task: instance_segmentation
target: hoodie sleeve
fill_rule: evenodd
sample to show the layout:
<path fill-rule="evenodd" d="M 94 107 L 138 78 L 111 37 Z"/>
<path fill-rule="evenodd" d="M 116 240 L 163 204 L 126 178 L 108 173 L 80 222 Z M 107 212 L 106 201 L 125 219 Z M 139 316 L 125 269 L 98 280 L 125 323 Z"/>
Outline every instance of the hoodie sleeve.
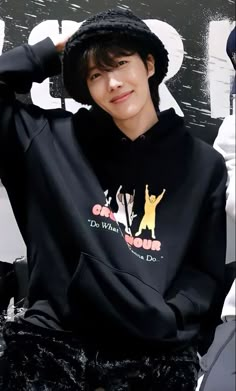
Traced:
<path fill-rule="evenodd" d="M 226 225 L 225 202 L 225 193 L 227 173 L 223 159 L 217 159 L 213 175 L 209 193 L 200 221 L 196 235 L 189 250 L 183 266 L 174 282 L 170 292 L 168 292 L 167 302 L 175 312 L 178 326 L 178 330 L 181 340 L 181 334 L 189 333 L 199 331 L 200 325 L 203 320 L 205 315 L 212 309 L 213 302 L 220 302 L 223 290 L 226 244 Z"/>
<path fill-rule="evenodd" d="M 27 44 L 17 47 L 5 53 L 0 56 L 0 179 L 5 168 L 4 166 L 10 162 L 16 160 L 14 151 L 22 146 L 24 150 L 43 119 L 43 110 L 33 105 L 25 105 L 16 99 L 15 94 L 24 94 L 29 93 L 33 82 L 40 83 L 47 78 L 59 74 L 61 69 L 61 65 L 60 58 L 50 38 L 46 39 L 36 44 L 31 46 Z"/>

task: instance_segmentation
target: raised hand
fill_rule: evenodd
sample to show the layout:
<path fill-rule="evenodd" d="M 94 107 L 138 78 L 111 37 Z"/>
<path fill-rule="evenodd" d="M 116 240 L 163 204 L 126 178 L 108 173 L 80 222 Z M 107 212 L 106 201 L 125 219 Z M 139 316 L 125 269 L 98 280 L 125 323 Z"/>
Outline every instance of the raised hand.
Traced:
<path fill-rule="evenodd" d="M 54 44 L 58 53 L 60 53 L 64 50 L 66 43 L 73 34 L 78 30 L 79 26 L 79 23 L 77 26 L 73 25 L 73 27 L 69 30 L 68 30 L 64 33 L 51 36 L 50 37 Z"/>

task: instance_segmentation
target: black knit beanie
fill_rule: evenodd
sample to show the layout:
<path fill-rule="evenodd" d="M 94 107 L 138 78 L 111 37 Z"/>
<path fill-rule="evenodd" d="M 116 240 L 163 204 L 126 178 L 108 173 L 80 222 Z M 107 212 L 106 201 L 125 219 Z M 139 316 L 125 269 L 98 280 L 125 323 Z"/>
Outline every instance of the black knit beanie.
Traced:
<path fill-rule="evenodd" d="M 76 64 L 79 58 L 92 42 L 96 42 L 97 37 L 100 39 L 108 36 L 125 37 L 138 43 L 146 49 L 154 57 L 156 65 L 156 73 L 149 79 L 153 79 L 154 84 L 157 88 L 167 73 L 168 67 L 168 53 L 160 39 L 154 34 L 144 22 L 130 11 L 121 9 L 112 9 L 94 15 L 88 18 L 73 35 L 67 42 L 65 48 L 63 58 L 63 77 L 65 88 L 71 97 L 78 102 L 89 105 L 94 104 L 88 90 L 85 87 L 85 80 L 81 80 Z"/>

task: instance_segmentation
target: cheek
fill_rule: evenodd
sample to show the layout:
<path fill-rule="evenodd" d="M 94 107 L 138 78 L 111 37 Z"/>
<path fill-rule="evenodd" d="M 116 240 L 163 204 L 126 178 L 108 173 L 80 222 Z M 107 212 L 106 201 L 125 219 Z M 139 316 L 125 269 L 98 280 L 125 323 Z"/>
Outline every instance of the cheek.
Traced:
<path fill-rule="evenodd" d="M 88 83 L 88 88 L 91 96 L 95 102 L 96 102 L 102 99 L 104 94 L 104 89 L 102 84 L 100 81 L 96 81 L 94 84 L 90 85 Z"/>
<path fill-rule="evenodd" d="M 138 67 L 140 68 L 134 69 L 129 73 L 128 78 L 129 82 L 137 87 L 142 85 L 142 86 L 147 83 L 148 83 L 148 74 L 146 68 L 142 67 Z"/>
<path fill-rule="evenodd" d="M 91 96 L 93 97 L 94 93 L 94 89 L 93 88 L 90 84 L 91 83 L 87 83 L 87 87 Z"/>
<path fill-rule="evenodd" d="M 94 100 L 96 104 L 98 99 L 98 94 L 96 93 L 96 89 L 94 88 L 88 87 L 90 94 L 93 100 L 93 102 Z"/>

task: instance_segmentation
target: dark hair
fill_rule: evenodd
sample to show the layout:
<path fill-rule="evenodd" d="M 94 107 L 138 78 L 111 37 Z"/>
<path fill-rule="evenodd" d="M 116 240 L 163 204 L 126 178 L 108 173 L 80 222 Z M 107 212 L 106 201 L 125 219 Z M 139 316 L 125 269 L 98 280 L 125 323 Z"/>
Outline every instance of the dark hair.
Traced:
<path fill-rule="evenodd" d="M 92 57 L 96 67 L 102 70 L 109 70 L 116 66 L 116 58 L 119 57 L 132 55 L 136 53 L 140 56 L 146 68 L 147 68 L 147 59 L 149 54 L 152 54 L 145 44 L 142 45 L 137 39 L 133 39 L 126 35 L 120 33 L 117 35 L 113 33 L 112 35 L 101 36 L 102 38 L 96 40 L 92 39 L 86 42 L 86 47 L 78 53 L 75 48 L 73 55 L 69 60 L 74 62 L 74 74 L 70 76 L 76 84 L 76 87 L 80 89 L 81 94 L 86 97 L 87 101 L 92 105 L 94 105 L 94 101 L 92 99 L 87 86 L 87 78 L 89 71 L 89 59 Z M 158 90 L 159 84 L 154 75 L 149 78 L 149 86 L 151 95 L 155 108 L 158 109 L 159 105 L 159 92 Z M 80 76 L 77 79 L 76 74 Z"/>

